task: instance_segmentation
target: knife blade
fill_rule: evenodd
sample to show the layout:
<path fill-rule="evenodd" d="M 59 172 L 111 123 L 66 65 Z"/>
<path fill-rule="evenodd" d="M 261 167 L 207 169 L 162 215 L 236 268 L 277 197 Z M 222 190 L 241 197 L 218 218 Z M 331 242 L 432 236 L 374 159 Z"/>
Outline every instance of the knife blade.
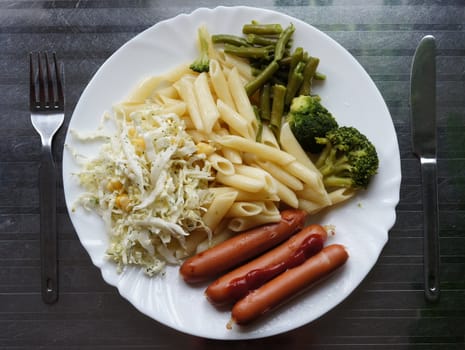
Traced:
<path fill-rule="evenodd" d="M 422 197 L 424 216 L 423 240 L 424 260 L 424 291 L 426 299 L 433 302 L 439 300 L 440 290 L 440 268 L 438 216 L 437 166 L 436 112 L 436 45 L 434 36 L 428 35 L 421 39 L 415 52 L 411 69 L 410 96 L 412 143 L 413 151 L 420 160 L 422 187 Z"/>

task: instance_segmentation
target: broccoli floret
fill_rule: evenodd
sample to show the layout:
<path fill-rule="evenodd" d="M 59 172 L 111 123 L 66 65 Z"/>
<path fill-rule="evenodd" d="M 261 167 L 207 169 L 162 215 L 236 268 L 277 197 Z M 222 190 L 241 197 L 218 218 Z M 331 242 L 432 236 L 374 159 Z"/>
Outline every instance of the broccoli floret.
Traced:
<path fill-rule="evenodd" d="M 305 151 L 312 153 L 320 153 L 325 146 L 316 142 L 316 137 L 324 137 L 329 131 L 338 127 L 338 124 L 333 116 L 320 102 L 320 98 L 307 95 L 300 95 L 292 100 L 289 113 L 288 112 L 287 120 L 292 131 L 299 143 Z"/>
<path fill-rule="evenodd" d="M 192 70 L 200 73 L 209 71 L 209 65 L 210 61 L 208 52 L 209 48 L 209 39 L 208 37 L 209 35 L 205 27 L 201 26 L 198 30 L 198 40 L 200 52 L 199 55 L 192 63 L 189 67 Z"/>
<path fill-rule="evenodd" d="M 367 187 L 371 179 L 377 172 L 379 162 L 377 152 L 375 146 L 370 142 L 368 138 L 357 129 L 353 127 L 339 127 L 328 132 L 326 136 L 317 138 L 316 141 L 325 147 L 316 160 L 315 164 L 323 176 L 323 182 L 327 188 L 333 188 L 342 187 L 355 190 Z"/>

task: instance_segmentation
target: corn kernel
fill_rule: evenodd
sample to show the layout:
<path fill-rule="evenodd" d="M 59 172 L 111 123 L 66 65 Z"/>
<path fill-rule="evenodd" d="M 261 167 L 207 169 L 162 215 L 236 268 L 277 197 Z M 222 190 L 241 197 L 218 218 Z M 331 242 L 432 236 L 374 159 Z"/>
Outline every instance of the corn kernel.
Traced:
<path fill-rule="evenodd" d="M 120 181 L 116 180 L 111 180 L 107 183 L 106 187 L 109 192 L 118 191 L 122 189 L 123 185 Z"/>
<path fill-rule="evenodd" d="M 137 155 L 142 155 L 146 148 L 145 141 L 144 139 L 140 137 L 137 137 L 131 140 L 131 141 L 134 146 L 135 150 Z"/>
<path fill-rule="evenodd" d="M 136 136 L 136 132 L 135 128 L 132 128 L 128 129 L 128 136 L 131 138 L 135 136 Z"/>
<path fill-rule="evenodd" d="M 125 211 L 128 211 L 130 202 L 128 197 L 127 194 L 123 193 L 123 194 L 117 196 L 115 201 L 115 205 L 119 208 Z"/>
<path fill-rule="evenodd" d="M 212 145 L 202 142 L 200 142 L 196 144 L 197 149 L 197 153 L 200 154 L 202 153 L 207 155 L 207 156 L 212 154 L 213 152 L 214 154 L 215 149 Z"/>

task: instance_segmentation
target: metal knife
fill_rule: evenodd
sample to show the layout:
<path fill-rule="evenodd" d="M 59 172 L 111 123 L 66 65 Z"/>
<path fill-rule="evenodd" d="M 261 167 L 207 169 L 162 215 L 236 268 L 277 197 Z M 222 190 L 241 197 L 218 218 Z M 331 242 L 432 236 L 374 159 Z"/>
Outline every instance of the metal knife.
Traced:
<path fill-rule="evenodd" d="M 437 170 L 436 110 L 436 50 L 435 37 L 428 35 L 422 38 L 415 52 L 412 65 L 411 74 L 410 99 L 412 140 L 413 152 L 420 158 L 422 185 L 422 195 L 424 215 L 424 288 L 425 296 L 428 301 L 438 301 L 440 293 L 440 284 L 439 267 L 440 261 L 439 248 Z"/>

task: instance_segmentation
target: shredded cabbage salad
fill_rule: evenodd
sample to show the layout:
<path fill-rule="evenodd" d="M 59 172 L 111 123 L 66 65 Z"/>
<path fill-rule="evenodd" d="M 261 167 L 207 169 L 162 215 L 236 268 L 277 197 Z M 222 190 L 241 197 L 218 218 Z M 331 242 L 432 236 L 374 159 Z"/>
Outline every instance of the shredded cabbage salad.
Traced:
<path fill-rule="evenodd" d="M 179 263 L 186 255 L 186 240 L 191 232 L 197 229 L 210 230 L 204 224 L 201 217 L 211 198 L 211 194 L 208 190 L 208 183 L 212 178 L 211 167 L 204 153 L 197 152 L 197 146 L 185 129 L 184 121 L 175 113 L 161 114 L 158 106 L 147 103 L 135 111 L 126 114 L 123 109 L 115 108 L 110 118 L 115 122 L 116 132 L 103 144 L 97 157 L 85 162 L 83 169 L 78 175 L 81 186 L 87 191 L 80 197 L 79 202 L 84 208 L 95 211 L 102 217 L 110 237 L 110 244 L 106 254 L 115 261 L 120 272 L 127 265 L 140 265 L 149 276 L 157 274 L 164 269 L 166 263 Z"/>

